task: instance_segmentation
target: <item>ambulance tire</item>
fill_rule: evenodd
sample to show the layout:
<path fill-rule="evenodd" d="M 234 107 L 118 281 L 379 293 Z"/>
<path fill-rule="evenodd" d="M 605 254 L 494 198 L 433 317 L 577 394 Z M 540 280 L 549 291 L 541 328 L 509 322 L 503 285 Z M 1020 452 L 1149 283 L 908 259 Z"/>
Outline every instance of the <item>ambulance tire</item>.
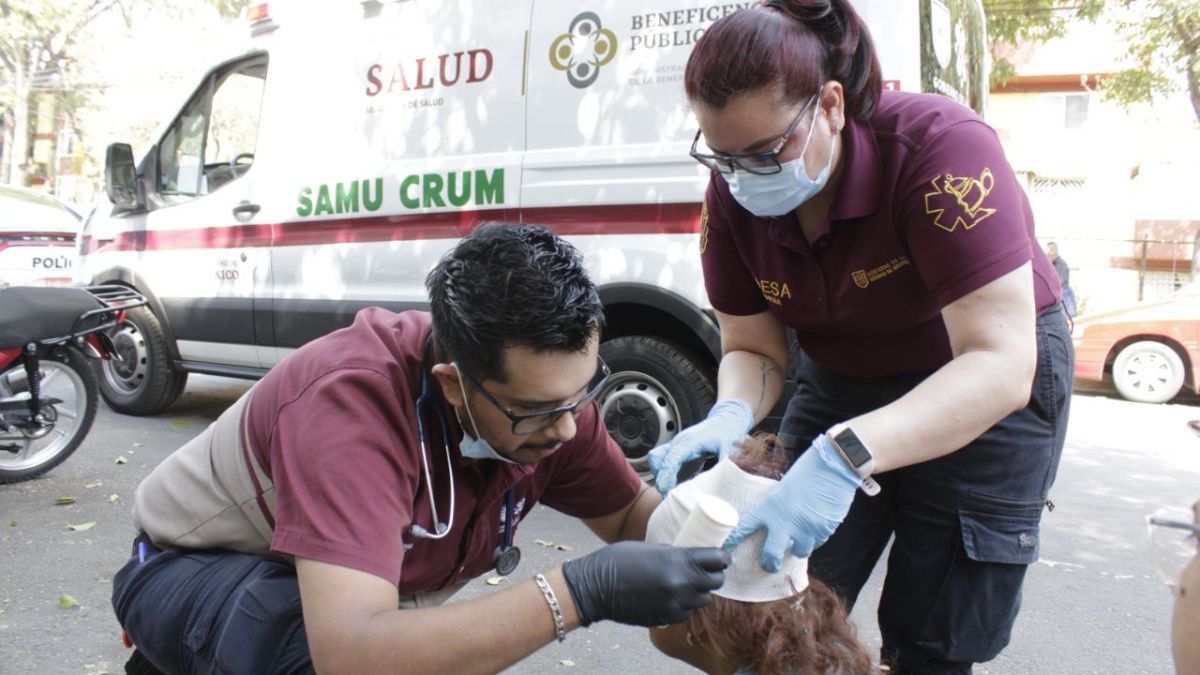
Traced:
<path fill-rule="evenodd" d="M 101 396 L 113 411 L 124 414 L 142 416 L 164 412 L 177 400 L 186 385 L 188 373 L 173 368 L 164 332 L 157 317 L 145 306 L 127 311 L 125 323 L 113 334 L 114 345 L 122 360 L 109 359 L 97 362 Z"/>
<path fill-rule="evenodd" d="M 604 342 L 600 348 L 600 354 L 611 370 L 609 381 L 598 399 L 605 426 L 635 470 L 644 473 L 649 471 L 647 456 L 650 450 L 668 441 L 683 429 L 703 419 L 715 401 L 716 391 L 711 369 L 703 366 L 701 361 L 680 345 L 654 337 L 642 336 L 626 336 Z"/>

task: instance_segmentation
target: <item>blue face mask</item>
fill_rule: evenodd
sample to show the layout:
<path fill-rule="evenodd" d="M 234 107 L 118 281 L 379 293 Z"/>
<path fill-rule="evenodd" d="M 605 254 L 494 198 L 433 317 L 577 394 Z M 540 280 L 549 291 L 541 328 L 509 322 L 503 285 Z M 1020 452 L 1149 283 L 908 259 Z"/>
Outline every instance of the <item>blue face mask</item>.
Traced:
<path fill-rule="evenodd" d="M 768 175 L 760 175 L 741 170 L 725 175 L 731 194 L 741 206 L 758 217 L 774 217 L 786 215 L 820 192 L 827 184 L 832 166 L 833 154 L 832 149 L 826 166 L 815 179 L 809 178 L 803 159 L 815 128 L 816 111 L 803 149 L 797 159 L 781 164 L 781 172 Z"/>
<path fill-rule="evenodd" d="M 463 431 L 463 437 L 459 444 L 460 453 L 465 457 L 476 459 L 492 459 L 514 464 L 519 463 L 501 455 L 491 446 L 489 442 L 481 438 L 476 438 L 470 435 L 462 421 L 457 408 L 455 408 L 455 415 Z M 470 409 L 465 389 L 463 385 L 463 376 L 459 373 L 460 392 L 462 391 L 464 407 L 468 414 L 472 427 L 478 432 L 479 428 Z"/>

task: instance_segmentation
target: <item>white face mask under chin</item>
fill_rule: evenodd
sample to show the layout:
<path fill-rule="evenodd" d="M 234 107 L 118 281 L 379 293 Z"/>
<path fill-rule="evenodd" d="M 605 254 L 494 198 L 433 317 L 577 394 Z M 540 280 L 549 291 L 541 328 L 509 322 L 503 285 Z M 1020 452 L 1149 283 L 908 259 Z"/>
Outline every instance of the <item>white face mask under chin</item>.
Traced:
<path fill-rule="evenodd" d="M 519 463 L 500 454 L 485 439 L 473 437 L 467 430 L 456 407 L 454 411 L 460 426 L 463 430 L 463 437 L 459 444 L 460 453 L 465 457 L 476 459 L 492 459 L 513 464 Z M 478 433 L 480 428 L 474 419 L 469 406 L 467 395 L 463 383 L 464 377 L 459 369 L 459 383 L 463 398 L 463 403 L 471 423 L 471 427 Z M 458 370 L 457 363 L 455 369 Z"/>
<path fill-rule="evenodd" d="M 831 141 L 829 159 L 825 167 L 815 179 L 809 177 L 803 159 L 812 138 L 816 123 L 817 108 L 803 149 L 796 159 L 781 164 L 780 173 L 760 175 L 741 170 L 725 176 L 731 194 L 739 204 L 756 216 L 765 217 L 776 217 L 786 215 L 820 192 L 828 183 L 833 161 L 833 149 Z"/>

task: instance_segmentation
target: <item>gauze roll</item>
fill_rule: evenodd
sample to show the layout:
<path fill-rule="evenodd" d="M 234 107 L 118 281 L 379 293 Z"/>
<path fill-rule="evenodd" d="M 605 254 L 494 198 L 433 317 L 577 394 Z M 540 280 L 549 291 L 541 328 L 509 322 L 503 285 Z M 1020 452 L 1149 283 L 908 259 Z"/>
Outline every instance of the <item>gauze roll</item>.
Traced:
<path fill-rule="evenodd" d="M 651 515 L 648 523 L 646 541 L 653 543 L 673 544 L 693 512 L 697 510 L 702 497 L 707 495 L 718 497 L 742 515 L 747 513 L 762 500 L 778 481 L 744 472 L 728 457 L 709 470 L 673 489 Z M 714 595 L 744 602 L 765 602 L 788 597 L 808 587 L 807 559 L 796 558 L 788 550 L 785 554 L 780 573 L 770 573 L 762 568 L 760 560 L 766 537 L 764 529 L 745 539 L 733 552 L 731 564 L 725 571 L 725 582 L 721 588 L 713 591 Z M 721 542 L 702 544 L 718 547 Z"/>
<path fill-rule="evenodd" d="M 719 497 L 708 494 L 700 494 L 695 507 L 689 514 L 672 543 L 679 547 L 720 547 L 738 522 L 739 515 L 736 509 Z"/>

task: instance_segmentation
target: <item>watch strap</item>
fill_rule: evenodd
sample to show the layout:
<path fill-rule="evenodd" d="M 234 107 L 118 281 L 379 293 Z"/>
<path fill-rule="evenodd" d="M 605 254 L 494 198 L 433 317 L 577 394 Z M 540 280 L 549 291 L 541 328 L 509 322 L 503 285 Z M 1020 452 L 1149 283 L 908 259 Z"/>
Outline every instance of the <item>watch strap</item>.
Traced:
<path fill-rule="evenodd" d="M 850 427 L 843 423 L 839 423 L 830 428 L 827 434 L 835 448 L 847 464 L 862 480 L 861 489 L 871 497 L 880 493 L 880 486 L 871 476 L 874 470 L 874 458 L 872 453 Z"/>

